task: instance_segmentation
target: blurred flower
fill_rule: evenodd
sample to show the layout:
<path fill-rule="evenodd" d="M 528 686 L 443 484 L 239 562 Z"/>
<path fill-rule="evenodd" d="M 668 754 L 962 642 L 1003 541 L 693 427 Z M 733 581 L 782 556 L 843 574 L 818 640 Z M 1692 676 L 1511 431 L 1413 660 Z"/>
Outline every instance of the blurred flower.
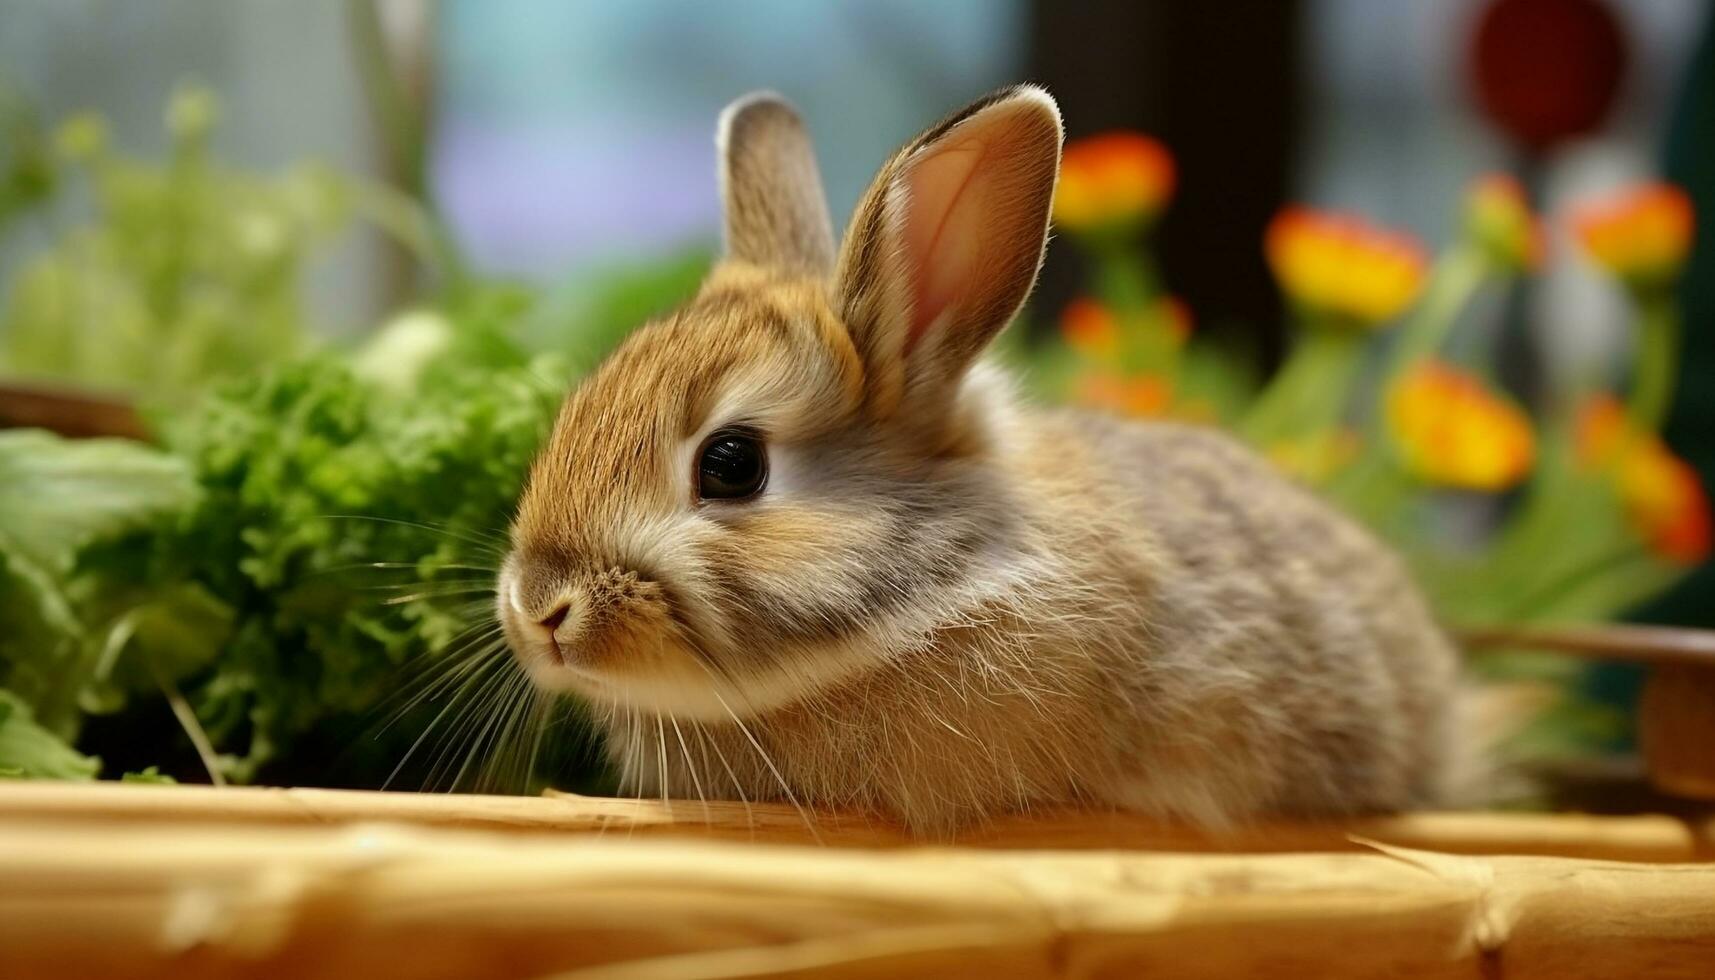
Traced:
<path fill-rule="evenodd" d="M 1084 376 L 1076 384 L 1076 400 L 1082 405 L 1132 417 L 1160 416 L 1166 413 L 1172 404 L 1173 394 L 1171 380 L 1151 375 L 1128 377 L 1110 373 L 1096 373 Z"/>
<path fill-rule="evenodd" d="M 1625 441 L 1629 426 L 1624 406 L 1617 398 L 1605 393 L 1588 398 L 1579 408 L 1575 420 L 1574 443 L 1579 462 L 1588 467 L 1595 468 L 1611 462 Z"/>
<path fill-rule="evenodd" d="M 1594 200 L 1575 206 L 1571 218 L 1574 233 L 1592 259 L 1633 288 L 1668 285 L 1677 278 L 1689 250 L 1693 231 L 1693 211 L 1690 199 L 1679 187 L 1659 182 L 1635 186 L 1608 197 Z"/>
<path fill-rule="evenodd" d="M 1480 380 L 1441 361 L 1427 360 L 1410 367 L 1389 390 L 1386 404 L 1388 426 L 1403 463 L 1412 474 L 1429 483 L 1474 490 L 1499 491 L 1515 485 L 1531 470 L 1535 456 L 1534 436 L 1529 419 L 1515 404 L 1487 388 Z"/>
<path fill-rule="evenodd" d="M 1081 354 L 1099 359 L 1108 359 L 1117 354 L 1120 348 L 1120 331 L 1118 321 L 1107 306 L 1096 300 L 1088 298 L 1078 298 L 1069 303 L 1061 313 L 1060 328 L 1063 339 L 1070 348 Z"/>
<path fill-rule="evenodd" d="M 1623 405 L 1610 394 L 1593 396 L 1579 410 L 1576 423 L 1576 447 L 1580 462 L 1588 467 L 1605 471 L 1612 479 L 1628 519 L 1654 552 L 1667 560 L 1689 564 L 1699 563 L 1709 556 L 1712 543 L 1711 503 L 1696 470 L 1681 459 L 1654 433 L 1633 431 Z"/>
<path fill-rule="evenodd" d="M 1189 338 L 1192 328 L 1192 317 L 1189 306 L 1176 297 L 1163 297 L 1155 303 L 1152 309 L 1140 316 L 1118 315 L 1110 306 L 1092 298 L 1080 297 L 1070 302 L 1062 311 L 1059 324 L 1063 341 L 1074 351 L 1097 360 L 1115 360 L 1128 348 L 1128 338 L 1135 343 L 1140 334 L 1155 330 L 1164 335 L 1173 347 L 1182 346 Z"/>
<path fill-rule="evenodd" d="M 1059 182 L 1052 209 L 1056 225 L 1070 232 L 1090 232 L 1145 223 L 1161 213 L 1173 193 L 1176 179 L 1174 160 L 1162 143 L 1140 133 L 1120 131 L 1069 141 L 1063 152 Z"/>
<path fill-rule="evenodd" d="M 1531 211 L 1522 186 L 1514 177 L 1504 174 L 1488 174 L 1474 181 L 1467 192 L 1465 214 L 1465 234 L 1496 264 L 1509 271 L 1528 271 L 1539 267 L 1545 252 L 1545 239 L 1541 223 Z"/>
<path fill-rule="evenodd" d="M 1311 484 L 1322 483 L 1358 456 L 1362 443 L 1357 433 L 1347 428 L 1342 427 L 1323 431 L 1305 437 L 1280 441 L 1268 447 L 1267 455 L 1281 470 Z"/>
<path fill-rule="evenodd" d="M 1288 298 L 1315 314 L 1334 316 L 1358 326 L 1374 327 L 1395 317 L 1413 302 L 1424 284 L 1427 262 L 1423 248 L 1410 236 L 1382 228 L 1357 217 L 1293 206 L 1285 208 L 1271 221 L 1265 236 L 1265 254 L 1276 278 Z"/>
<path fill-rule="evenodd" d="M 1629 517 L 1657 553 L 1666 559 L 1687 564 L 1701 563 L 1708 555 L 1711 547 L 1711 519 L 1710 504 L 1696 470 L 1672 453 L 1657 437 L 1639 441 L 1634 450 L 1627 453 L 1618 472 L 1618 488 Z"/>

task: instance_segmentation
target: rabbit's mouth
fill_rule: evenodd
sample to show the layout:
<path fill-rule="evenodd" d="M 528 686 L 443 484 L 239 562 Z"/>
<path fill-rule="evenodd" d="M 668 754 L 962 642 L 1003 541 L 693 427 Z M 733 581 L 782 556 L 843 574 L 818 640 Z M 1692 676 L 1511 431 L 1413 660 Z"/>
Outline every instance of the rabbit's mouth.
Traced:
<path fill-rule="evenodd" d="M 873 662 L 861 643 L 846 649 L 768 651 L 769 656 L 744 655 L 741 666 L 702 647 L 663 591 L 642 582 L 606 582 L 624 587 L 609 592 L 607 604 L 576 586 L 558 592 L 543 614 L 531 605 L 511 568 L 503 571 L 498 588 L 498 614 L 513 655 L 535 685 L 544 690 L 573 693 L 603 705 L 687 719 L 719 722 L 751 717 L 803 699 L 862 670 Z"/>

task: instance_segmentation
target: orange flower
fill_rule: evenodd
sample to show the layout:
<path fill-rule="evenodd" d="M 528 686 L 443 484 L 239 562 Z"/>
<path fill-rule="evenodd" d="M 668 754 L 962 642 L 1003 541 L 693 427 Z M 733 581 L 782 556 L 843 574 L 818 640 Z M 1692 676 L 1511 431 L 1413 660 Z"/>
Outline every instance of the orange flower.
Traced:
<path fill-rule="evenodd" d="M 1618 488 L 1629 517 L 1657 553 L 1668 560 L 1688 564 L 1698 564 L 1708 556 L 1711 546 L 1711 517 L 1710 504 L 1698 474 L 1690 465 L 1676 456 L 1658 439 L 1648 439 L 1627 455 L 1618 473 Z"/>
<path fill-rule="evenodd" d="M 1689 251 L 1693 231 L 1694 217 L 1691 201 L 1683 190 L 1663 182 L 1634 186 L 1609 197 L 1591 201 L 1575 207 L 1571 219 L 1574 232 L 1592 259 L 1633 288 L 1669 285 L 1677 278 Z"/>
<path fill-rule="evenodd" d="M 1081 354 L 1101 359 L 1112 358 L 1120 348 L 1120 327 L 1117 319 L 1104 303 L 1088 298 L 1078 298 L 1069 303 L 1062 312 L 1060 322 L 1062 336 L 1069 347 Z"/>
<path fill-rule="evenodd" d="M 1490 174 L 1477 178 L 1469 188 L 1466 199 L 1465 221 L 1466 233 L 1493 262 L 1509 270 L 1528 271 L 1540 266 L 1545 252 L 1545 239 L 1541 223 L 1530 210 L 1522 185 L 1512 175 Z"/>
<path fill-rule="evenodd" d="M 1575 421 L 1574 440 L 1578 459 L 1585 467 L 1596 468 L 1610 464 L 1625 444 L 1630 426 L 1624 406 L 1617 398 L 1607 394 L 1591 396 L 1578 410 Z"/>
<path fill-rule="evenodd" d="M 1065 146 L 1053 208 L 1054 222 L 1068 231 L 1085 232 L 1145 223 L 1160 214 L 1171 197 L 1176 183 L 1175 163 L 1169 151 L 1159 142 L 1140 133 L 1120 131 L 1074 140 Z"/>
<path fill-rule="evenodd" d="M 1126 416 L 1138 417 L 1159 416 L 1165 414 L 1172 404 L 1173 394 L 1171 382 L 1167 379 L 1154 376 L 1126 377 L 1114 374 L 1090 374 L 1079 381 L 1076 400 L 1084 405 Z"/>
<path fill-rule="evenodd" d="M 1373 327 L 1394 318 L 1413 302 L 1424 284 L 1427 262 L 1425 253 L 1413 237 L 1381 228 L 1358 217 L 1292 206 L 1281 211 L 1269 225 L 1265 239 L 1265 254 L 1277 280 L 1289 298 L 1314 314 L 1330 315 L 1358 326 Z"/>
<path fill-rule="evenodd" d="M 1534 436 L 1529 419 L 1515 404 L 1487 388 L 1480 380 L 1445 363 L 1429 359 L 1407 370 L 1389 390 L 1386 407 L 1390 431 L 1403 463 L 1410 472 L 1429 483 L 1476 490 L 1499 491 L 1515 485 L 1531 470 L 1535 456 Z"/>
<path fill-rule="evenodd" d="M 1183 345 L 1189 338 L 1192 328 L 1190 307 L 1176 297 L 1164 297 L 1146 315 L 1122 317 L 1100 301 L 1083 296 L 1070 302 L 1061 313 L 1060 330 L 1065 343 L 1076 352 L 1098 360 L 1112 360 L 1121 354 L 1129 337 L 1136 339 L 1138 334 L 1152 330 L 1163 331 L 1174 347 Z"/>
<path fill-rule="evenodd" d="M 1708 557 L 1713 543 L 1711 505 L 1698 473 L 1670 450 L 1657 435 L 1633 431 L 1621 402 L 1606 394 L 1593 397 L 1579 409 L 1576 432 L 1579 460 L 1589 468 L 1605 470 L 1613 481 L 1627 518 L 1653 551 L 1670 561 L 1696 565 Z"/>

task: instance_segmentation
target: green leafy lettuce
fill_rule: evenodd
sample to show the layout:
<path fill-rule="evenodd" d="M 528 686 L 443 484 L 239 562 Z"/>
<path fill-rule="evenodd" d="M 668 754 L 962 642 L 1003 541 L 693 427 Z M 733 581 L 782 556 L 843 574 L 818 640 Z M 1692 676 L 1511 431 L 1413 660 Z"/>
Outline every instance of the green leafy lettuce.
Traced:
<path fill-rule="evenodd" d="M 173 520 L 195 504 L 199 491 L 185 462 L 153 449 L 121 440 L 67 441 L 42 431 L 0 431 L 0 697 L 0 770 L 39 775 L 85 775 L 93 763 L 70 752 L 65 743 L 76 736 L 83 713 L 110 697 L 116 679 L 102 655 L 107 646 L 107 624 L 88 616 L 77 581 L 80 561 L 90 548 Z"/>
<path fill-rule="evenodd" d="M 325 755 L 330 732 L 375 725 L 386 697 L 428 664 L 486 638 L 492 575 L 522 478 L 558 404 L 565 368 L 553 359 L 527 360 L 484 329 L 437 330 L 433 314 L 410 320 L 411 347 L 426 347 L 410 370 L 372 379 L 333 355 L 311 357 L 249 381 L 228 383 L 162 424 L 164 451 L 118 442 L 71 442 L 38 432 L 0 433 L 0 596 L 8 627 L 0 638 L 0 681 L 14 710 L 2 747 L 48 732 L 65 750 L 88 715 L 119 716 L 125 741 L 186 746 L 185 721 L 157 709 L 163 695 L 188 711 L 224 777 L 245 782 L 313 740 Z M 351 762 L 341 781 L 378 786 L 402 752 L 394 742 Z M 70 758 L 12 759 L 0 754 L 0 767 L 32 774 L 71 774 Z M 402 350 L 398 337 L 376 341 Z"/>

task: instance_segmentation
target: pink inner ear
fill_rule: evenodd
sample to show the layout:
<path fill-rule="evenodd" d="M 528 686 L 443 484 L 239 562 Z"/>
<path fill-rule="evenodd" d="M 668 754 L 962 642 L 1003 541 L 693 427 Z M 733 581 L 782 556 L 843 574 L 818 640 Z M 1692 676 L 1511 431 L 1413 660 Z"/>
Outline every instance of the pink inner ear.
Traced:
<path fill-rule="evenodd" d="M 930 325 L 968 290 L 981 254 L 982 198 L 979 166 L 988 147 L 975 140 L 939 151 L 912 164 L 907 179 L 907 196 L 904 236 L 907 265 L 914 275 L 913 312 L 905 347 L 908 353 L 926 333 Z"/>

